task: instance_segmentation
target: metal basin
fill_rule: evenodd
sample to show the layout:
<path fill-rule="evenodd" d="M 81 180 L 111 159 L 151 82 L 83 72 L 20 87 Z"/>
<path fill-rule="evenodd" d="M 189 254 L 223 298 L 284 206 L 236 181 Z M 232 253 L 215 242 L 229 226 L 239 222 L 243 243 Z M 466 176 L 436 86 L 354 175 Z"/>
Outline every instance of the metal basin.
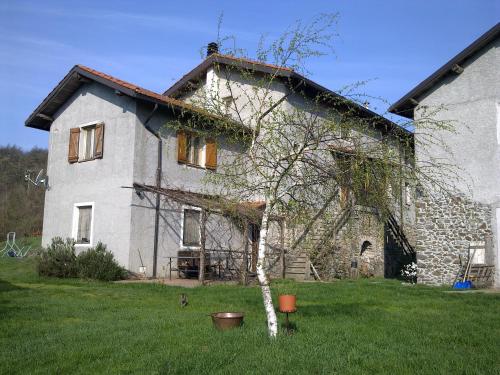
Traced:
<path fill-rule="evenodd" d="M 215 328 L 222 331 L 231 329 L 242 326 L 243 321 L 244 313 L 240 312 L 217 312 L 211 314 L 213 324 L 214 324 Z"/>

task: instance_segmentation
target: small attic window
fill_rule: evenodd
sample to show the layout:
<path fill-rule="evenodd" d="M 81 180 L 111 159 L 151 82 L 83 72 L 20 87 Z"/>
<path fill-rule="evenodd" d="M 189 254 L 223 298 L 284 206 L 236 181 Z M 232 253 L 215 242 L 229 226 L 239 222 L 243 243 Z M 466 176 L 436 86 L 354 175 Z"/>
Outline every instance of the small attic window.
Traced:
<path fill-rule="evenodd" d="M 232 96 L 227 96 L 222 98 L 223 108 L 224 112 L 227 114 L 229 113 L 233 106 L 234 100 Z"/>

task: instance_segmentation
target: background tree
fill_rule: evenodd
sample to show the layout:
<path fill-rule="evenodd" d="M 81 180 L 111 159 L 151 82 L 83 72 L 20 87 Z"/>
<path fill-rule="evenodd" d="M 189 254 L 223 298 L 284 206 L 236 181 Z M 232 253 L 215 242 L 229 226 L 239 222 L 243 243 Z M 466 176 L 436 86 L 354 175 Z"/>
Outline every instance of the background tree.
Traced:
<path fill-rule="evenodd" d="M 47 150 L 38 148 L 34 148 L 29 151 L 24 151 L 16 146 L 5 146 L 0 148 L 0 240 L 4 240 L 8 232 L 15 231 L 18 237 L 29 236 L 40 233 L 42 229 L 44 197 L 44 189 L 35 187 L 27 184 L 24 180 L 24 172 L 28 169 L 34 170 L 37 174 L 40 169 L 45 169 L 47 162 Z"/>

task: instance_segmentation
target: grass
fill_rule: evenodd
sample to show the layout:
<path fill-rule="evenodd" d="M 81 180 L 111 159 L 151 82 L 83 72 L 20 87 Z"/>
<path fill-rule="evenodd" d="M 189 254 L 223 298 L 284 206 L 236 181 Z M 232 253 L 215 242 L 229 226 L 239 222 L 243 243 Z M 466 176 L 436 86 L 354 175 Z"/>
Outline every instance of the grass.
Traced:
<path fill-rule="evenodd" d="M 257 287 L 217 286 L 189 289 L 151 284 L 122 284 L 40 278 L 35 274 L 33 259 L 0 259 L 0 373 L 5 374 L 99 374 L 286 374 L 500 374 L 500 295 L 481 293 L 447 293 L 441 288 L 403 286 L 399 282 L 379 280 L 341 281 L 327 284 L 305 283 L 285 285 L 295 289 L 298 297 L 298 312 L 290 318 L 296 325 L 296 333 L 291 336 L 282 335 L 276 340 L 268 340 L 260 293 Z M 246 313 L 244 326 L 240 329 L 221 333 L 212 328 L 208 313 L 225 310 L 242 311 Z M 179 293 L 187 293 L 190 304 L 185 308 L 180 308 Z"/>

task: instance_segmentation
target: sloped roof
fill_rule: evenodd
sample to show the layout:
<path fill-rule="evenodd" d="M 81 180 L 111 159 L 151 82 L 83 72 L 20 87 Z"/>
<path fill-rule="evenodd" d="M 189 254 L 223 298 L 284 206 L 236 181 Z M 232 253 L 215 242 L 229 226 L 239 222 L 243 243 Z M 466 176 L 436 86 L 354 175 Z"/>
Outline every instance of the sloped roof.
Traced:
<path fill-rule="evenodd" d="M 26 126 L 49 131 L 52 117 L 57 111 L 74 93 L 80 86 L 90 81 L 95 81 L 113 89 L 122 94 L 140 100 L 155 103 L 159 105 L 166 106 L 174 110 L 186 111 L 191 113 L 195 113 L 204 117 L 216 120 L 222 119 L 203 109 L 191 105 L 182 101 L 162 95 L 134 84 L 122 80 L 82 65 L 75 65 L 32 113 L 25 122 Z"/>
<path fill-rule="evenodd" d="M 408 118 L 413 118 L 413 110 L 418 104 L 418 99 L 434 87 L 437 83 L 451 72 L 452 72 L 461 66 L 466 60 L 492 41 L 499 37 L 500 33 L 500 22 L 499 22 L 467 47 L 455 56 L 440 68 L 419 84 L 390 107 L 388 111 Z"/>
<path fill-rule="evenodd" d="M 395 130 L 400 133 L 410 137 L 412 133 L 386 118 L 355 102 L 307 78 L 290 68 L 279 66 L 241 57 L 213 53 L 164 92 L 164 95 L 175 97 L 181 93 L 183 89 L 189 86 L 191 82 L 198 79 L 203 76 L 210 67 L 216 64 L 235 66 L 241 69 L 246 69 L 274 75 L 287 80 L 295 87 L 300 87 L 315 94 L 325 94 L 325 96 L 336 100 L 336 105 L 355 110 L 357 114 L 362 117 L 376 119 L 375 125 L 384 128 Z"/>

